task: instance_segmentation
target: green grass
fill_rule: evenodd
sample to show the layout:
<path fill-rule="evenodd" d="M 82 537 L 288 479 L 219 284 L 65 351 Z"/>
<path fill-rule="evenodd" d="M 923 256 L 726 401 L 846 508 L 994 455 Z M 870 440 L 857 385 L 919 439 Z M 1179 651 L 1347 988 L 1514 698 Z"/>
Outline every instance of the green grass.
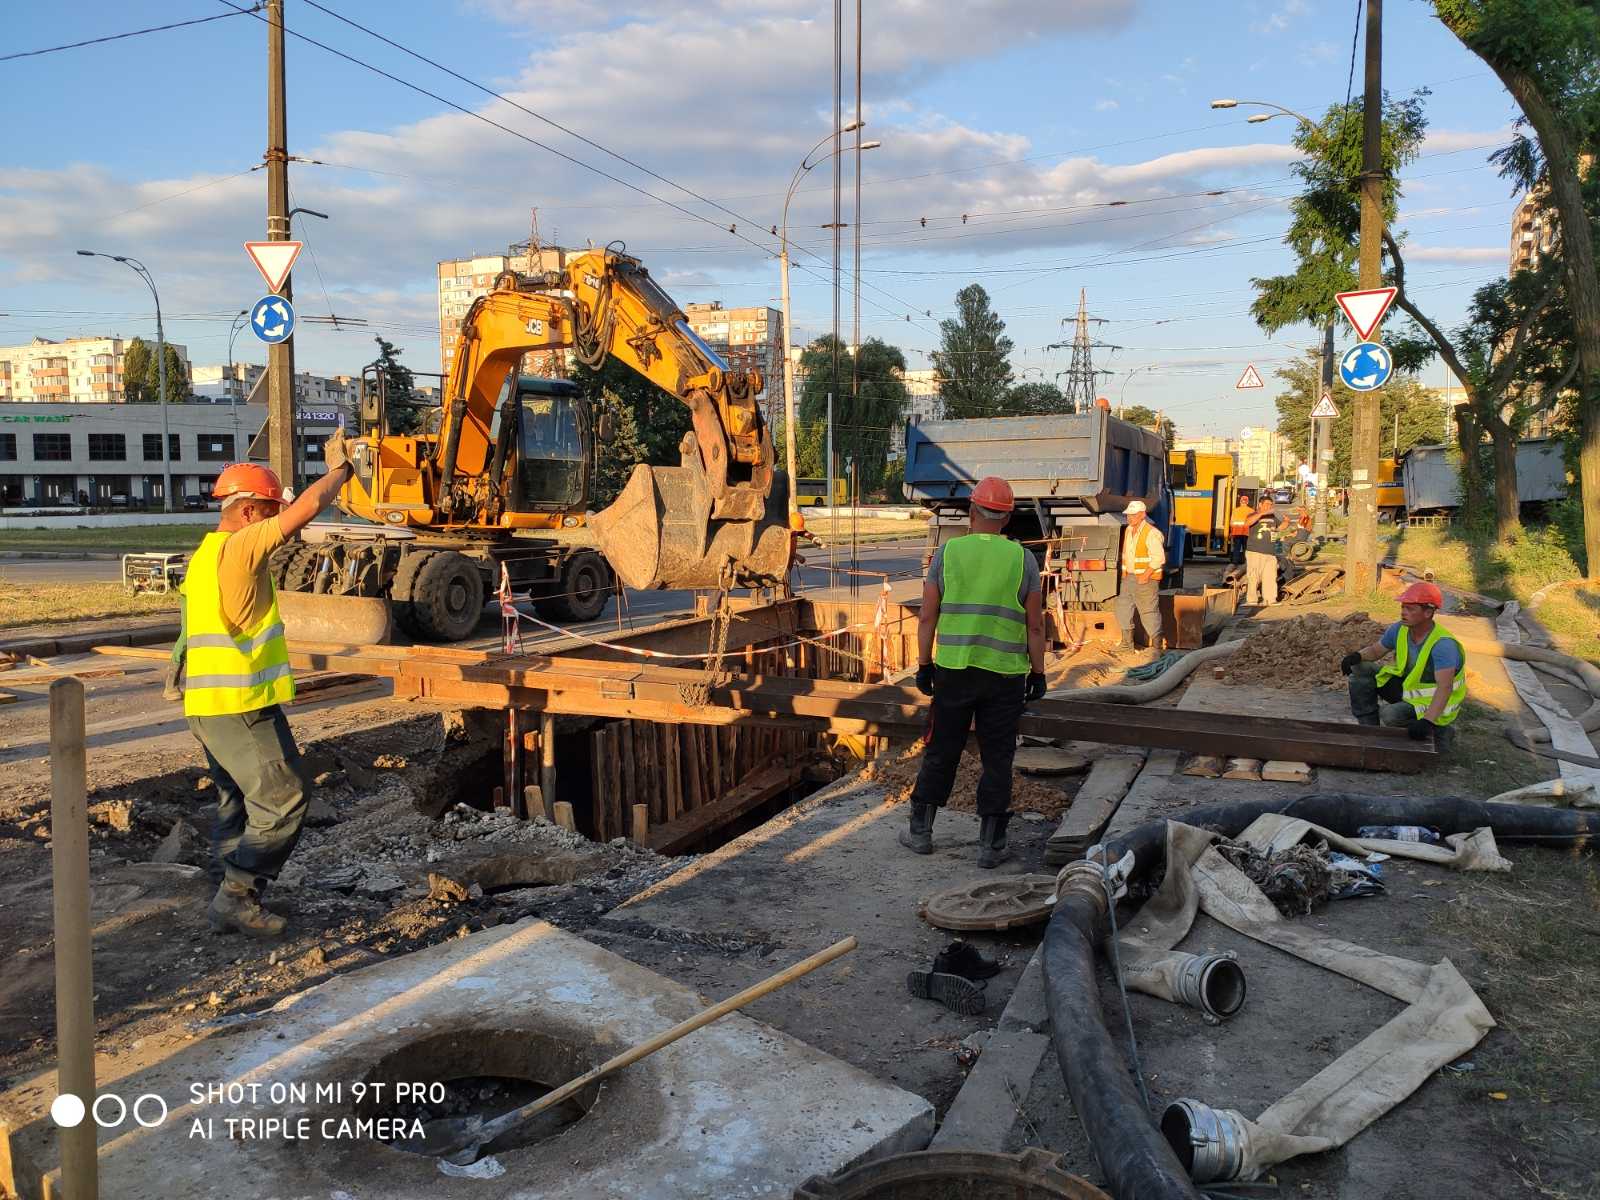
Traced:
<path fill-rule="evenodd" d="M 0 551 L 36 550 L 41 551 L 189 551 L 194 549 L 211 527 L 203 524 L 172 524 L 129 527 L 90 527 L 67 529 L 0 531 Z"/>
<path fill-rule="evenodd" d="M 1517 788 L 1549 779 L 1554 772 L 1553 765 L 1508 741 L 1504 735 L 1505 715 L 1495 708 L 1468 698 L 1453 725 L 1456 735 L 1455 746 L 1442 759 L 1434 773 L 1441 793 L 1483 799 Z"/>
<path fill-rule="evenodd" d="M 87 619 L 128 616 L 145 616 L 177 611 L 179 598 L 176 592 L 163 595 L 135 595 L 125 592 L 120 583 L 102 582 L 63 584 L 7 583 L 0 590 L 0 629 Z"/>

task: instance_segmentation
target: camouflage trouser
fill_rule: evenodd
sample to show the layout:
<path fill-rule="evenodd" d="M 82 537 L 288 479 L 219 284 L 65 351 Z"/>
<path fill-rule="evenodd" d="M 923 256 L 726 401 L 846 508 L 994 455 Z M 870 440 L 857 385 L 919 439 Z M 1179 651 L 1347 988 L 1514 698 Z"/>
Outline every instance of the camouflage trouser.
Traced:
<path fill-rule="evenodd" d="M 1360 662 L 1348 678 L 1348 690 L 1352 714 L 1360 724 L 1406 727 L 1416 718 L 1413 707 L 1402 699 L 1403 691 L 1399 678 L 1390 679 L 1380 687 L 1375 679 L 1381 664 L 1374 662 Z M 1434 742 L 1438 751 L 1445 752 L 1453 745 L 1455 729 L 1451 726 L 1436 727 Z"/>

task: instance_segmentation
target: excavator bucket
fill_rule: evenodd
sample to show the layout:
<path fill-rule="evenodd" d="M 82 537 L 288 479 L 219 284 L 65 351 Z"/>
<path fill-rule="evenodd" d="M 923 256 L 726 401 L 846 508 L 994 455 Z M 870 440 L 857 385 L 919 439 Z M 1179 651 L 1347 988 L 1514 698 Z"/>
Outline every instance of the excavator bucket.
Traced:
<path fill-rule="evenodd" d="M 793 535 L 787 524 L 788 484 L 785 474 L 777 472 L 761 516 L 753 520 L 714 519 L 706 475 L 697 467 L 656 467 L 640 464 L 612 506 L 587 519 L 604 555 L 624 585 L 633 589 L 713 589 L 728 581 L 739 586 L 758 586 L 781 581 L 787 573 L 793 553 Z"/>
<path fill-rule="evenodd" d="M 346 645 L 379 645 L 389 641 L 392 629 L 389 602 L 383 598 L 279 590 L 277 598 L 287 640 L 291 643 L 334 643 Z"/>

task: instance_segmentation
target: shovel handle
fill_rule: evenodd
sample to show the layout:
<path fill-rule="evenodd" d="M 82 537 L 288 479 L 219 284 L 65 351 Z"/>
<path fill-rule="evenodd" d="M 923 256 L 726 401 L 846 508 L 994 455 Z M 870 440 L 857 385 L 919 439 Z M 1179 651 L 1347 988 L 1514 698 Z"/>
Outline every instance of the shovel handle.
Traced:
<path fill-rule="evenodd" d="M 856 937 L 850 936 L 821 951 L 710 1007 L 646 1041 L 628 1049 L 555 1090 L 484 1125 L 478 1137 L 482 1145 L 542 1112 L 571 1098 L 590 1084 L 641 1059 L 732 1012 L 843 956 L 858 947 Z"/>

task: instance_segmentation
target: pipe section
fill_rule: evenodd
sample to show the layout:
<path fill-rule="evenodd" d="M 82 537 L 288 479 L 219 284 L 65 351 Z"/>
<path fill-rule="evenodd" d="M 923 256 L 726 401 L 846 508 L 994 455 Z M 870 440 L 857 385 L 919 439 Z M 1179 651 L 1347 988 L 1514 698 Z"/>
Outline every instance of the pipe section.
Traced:
<path fill-rule="evenodd" d="M 1163 1113 L 1160 1124 L 1161 1131 L 1194 1182 L 1202 1184 L 1240 1178 L 1247 1160 L 1248 1131 L 1242 1115 L 1232 1110 L 1214 1109 L 1200 1101 L 1184 1098 L 1171 1103 Z"/>
<path fill-rule="evenodd" d="M 1124 956 L 1124 979 L 1127 987 L 1142 993 L 1198 1009 L 1213 1023 L 1229 1018 L 1242 1007 L 1246 992 L 1245 976 L 1232 953 L 1198 955 L 1174 950 Z"/>

